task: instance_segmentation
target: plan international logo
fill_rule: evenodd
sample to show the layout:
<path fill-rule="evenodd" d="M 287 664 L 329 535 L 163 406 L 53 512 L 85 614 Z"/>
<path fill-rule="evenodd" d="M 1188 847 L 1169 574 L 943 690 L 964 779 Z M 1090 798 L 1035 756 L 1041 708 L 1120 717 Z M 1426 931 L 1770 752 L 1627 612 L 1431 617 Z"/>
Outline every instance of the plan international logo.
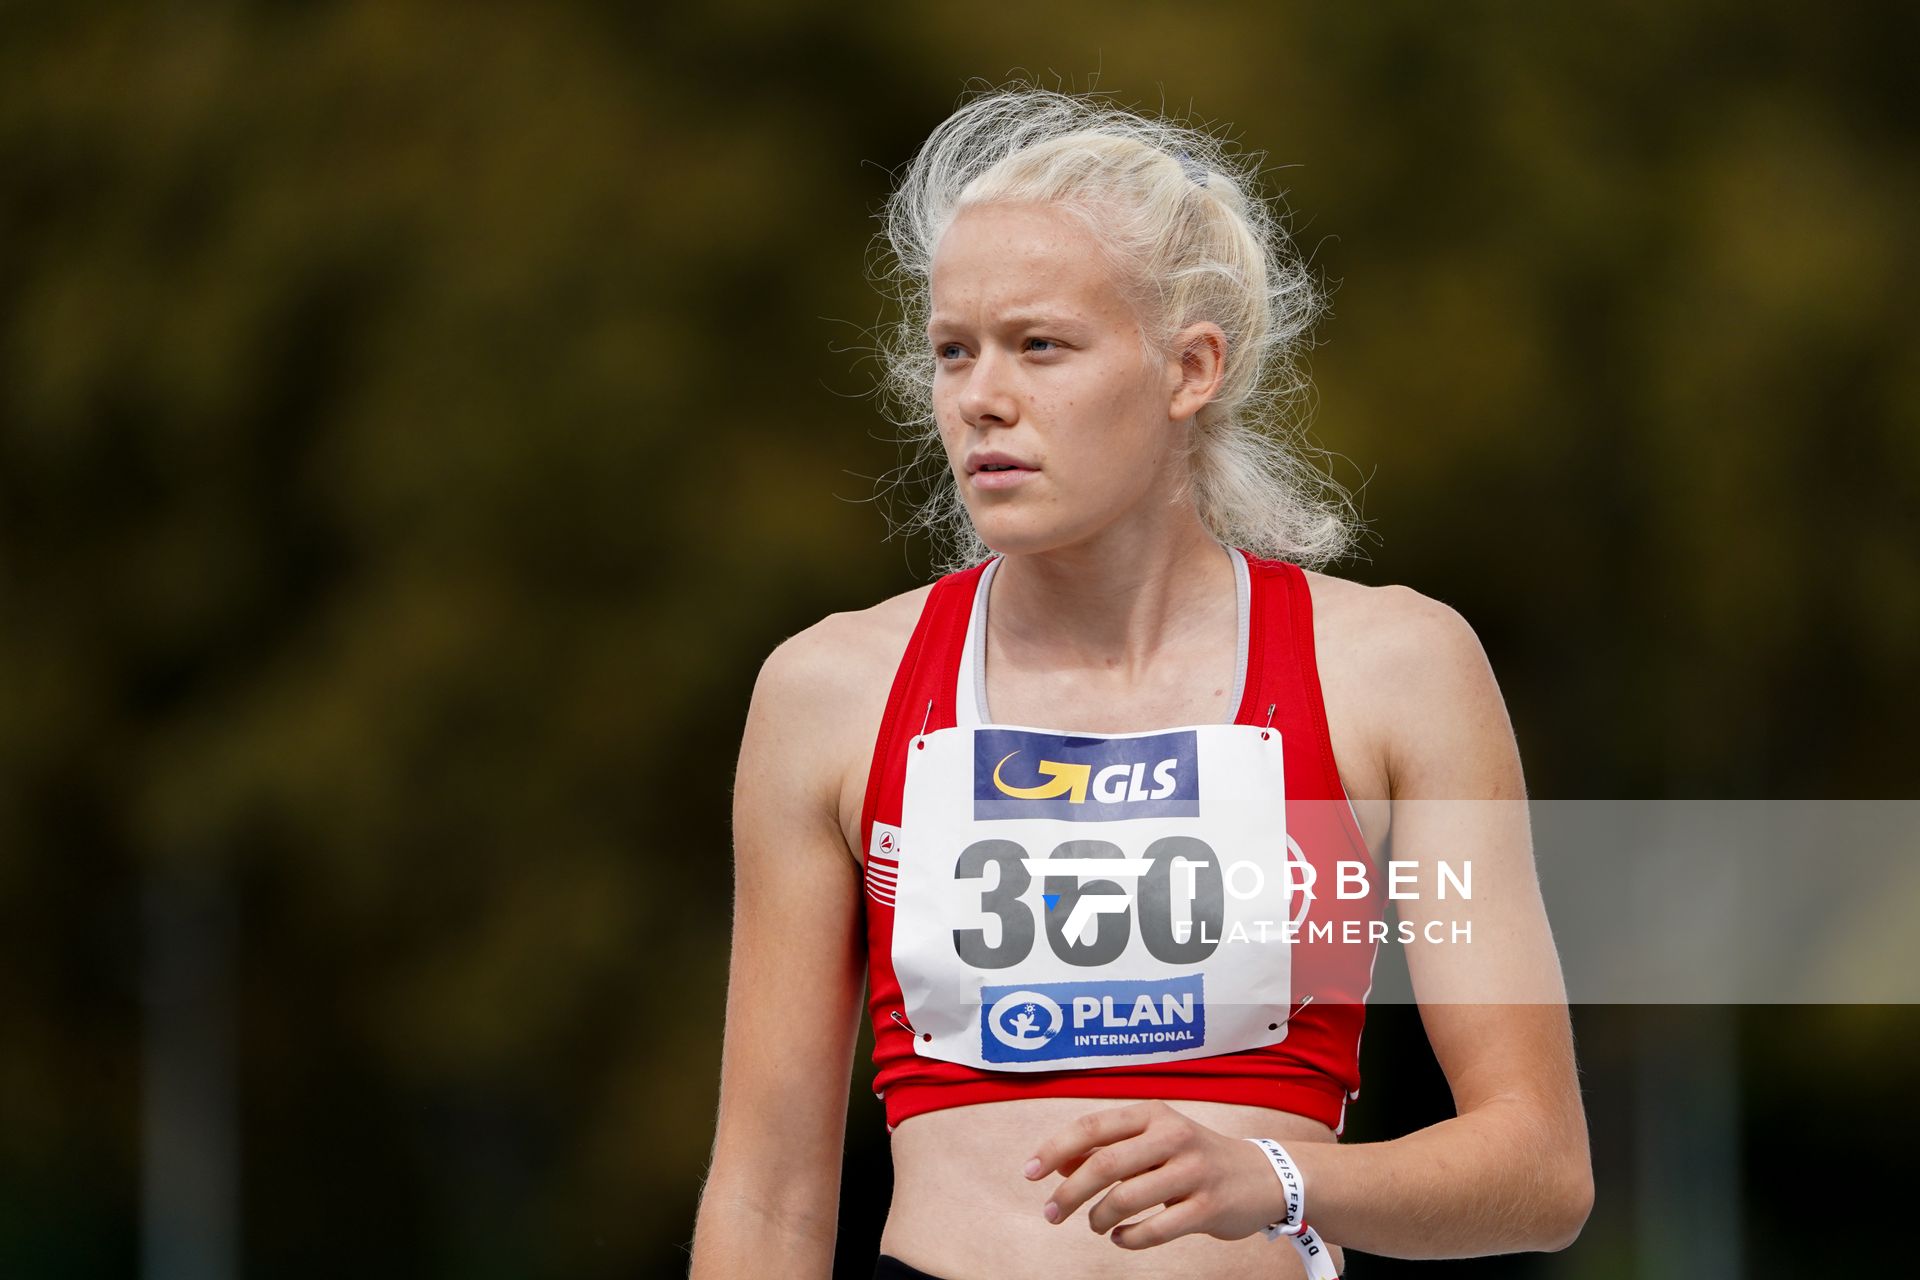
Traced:
<path fill-rule="evenodd" d="M 983 986 L 981 990 L 981 1052 L 986 1062 L 1004 1063 L 1083 1058 L 1195 1049 L 1205 1046 L 1206 1028 L 1202 973 L 1154 980 L 1120 980 L 1037 983 L 1020 986 Z"/>
<path fill-rule="evenodd" d="M 974 818 L 980 820 L 1040 817 L 1084 821 L 1113 821 L 1142 817 L 1193 817 L 1199 814 L 1196 735 L 1190 730 L 1134 737 L 1069 736 L 983 726 L 974 734 Z"/>

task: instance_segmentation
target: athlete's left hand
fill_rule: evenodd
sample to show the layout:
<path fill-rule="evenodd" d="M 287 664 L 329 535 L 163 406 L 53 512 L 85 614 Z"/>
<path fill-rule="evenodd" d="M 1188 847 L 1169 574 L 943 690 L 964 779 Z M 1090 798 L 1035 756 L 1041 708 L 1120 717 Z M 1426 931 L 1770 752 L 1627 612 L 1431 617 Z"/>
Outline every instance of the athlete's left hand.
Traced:
<path fill-rule="evenodd" d="M 1025 1170 L 1030 1181 L 1055 1171 L 1067 1175 L 1042 1210 L 1051 1222 L 1063 1222 L 1103 1188 L 1113 1188 L 1088 1210 L 1088 1226 L 1125 1249 L 1145 1249 L 1187 1234 L 1202 1232 L 1225 1241 L 1246 1237 L 1286 1215 L 1285 1195 L 1270 1163 L 1256 1145 L 1208 1128 L 1160 1100 L 1085 1113 L 1042 1143 Z M 1167 1206 L 1141 1222 L 1118 1225 L 1155 1205 Z"/>

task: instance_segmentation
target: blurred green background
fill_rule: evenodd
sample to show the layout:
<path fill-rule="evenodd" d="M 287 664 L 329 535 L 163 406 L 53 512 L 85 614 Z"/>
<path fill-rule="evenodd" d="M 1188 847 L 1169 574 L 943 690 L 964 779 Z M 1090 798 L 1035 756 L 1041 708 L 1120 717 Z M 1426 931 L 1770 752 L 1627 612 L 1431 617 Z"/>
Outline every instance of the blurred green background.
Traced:
<path fill-rule="evenodd" d="M 1908 797 L 1920 608 L 1920 276 L 1911 4 L 1787 8 L 1729 4 L 872 7 L 786 4 L 37 4 L 0 2 L 0 1275 L 682 1275 L 716 1102 L 730 901 L 729 794 L 747 697 L 760 659 L 785 635 L 925 580 L 928 548 L 890 539 L 876 480 L 901 460 L 872 399 L 871 328 L 885 317 L 863 263 L 888 178 L 976 78 L 1023 76 L 1219 122 L 1267 161 L 1334 304 L 1314 356 L 1318 437 L 1378 535 L 1343 575 L 1416 586 L 1474 622 L 1503 681 L 1535 797 Z M 1820 1227 L 1838 1264 L 1901 1259 L 1888 1223 L 1916 1136 L 1913 1008 L 1576 1009 L 1600 1194 L 1584 1238 L 1563 1255 L 1420 1267 L 1356 1257 L 1353 1275 L 1726 1276 L 1800 1273 Z M 1374 1011 L 1350 1136 L 1389 1137 L 1449 1114 L 1414 1010 Z M 841 1274 L 869 1275 L 888 1188 L 885 1133 L 863 1041 L 851 1089 Z M 1786 1167 L 1814 1178 L 1789 1205 Z"/>

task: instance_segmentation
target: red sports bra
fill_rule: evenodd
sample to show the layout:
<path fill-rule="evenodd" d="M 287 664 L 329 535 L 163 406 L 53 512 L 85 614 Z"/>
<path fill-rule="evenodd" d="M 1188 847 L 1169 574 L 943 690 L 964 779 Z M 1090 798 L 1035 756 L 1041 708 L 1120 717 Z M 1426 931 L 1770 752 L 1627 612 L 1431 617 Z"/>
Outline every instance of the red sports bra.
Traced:
<path fill-rule="evenodd" d="M 1266 940 L 1232 958 L 1241 987 L 1225 985 L 1219 946 L 1209 962 L 1191 958 L 1207 927 L 1183 921 L 1168 931 L 1169 876 L 1160 866 L 1158 897 L 1144 891 L 1152 876 L 1136 871 L 1132 898 L 1106 879 L 1108 921 L 1084 911 L 1062 926 L 1063 897 L 1077 903 L 1079 882 L 1045 873 L 1052 864 L 1030 856 L 984 871 L 975 852 L 1045 855 L 1046 849 L 982 839 L 957 860 L 942 850 L 935 865 L 916 865 L 902 826 L 911 748 L 951 747 L 920 757 L 920 814 L 957 815 L 954 823 L 1048 813 L 1054 820 L 1018 828 L 1090 837 L 1131 829 L 1135 843 L 1166 828 L 1145 821 L 1117 827 L 1098 818 L 1200 812 L 1200 800 L 1253 814 L 1226 784 L 1224 738 L 1244 753 L 1268 735 L 1210 725 L 1143 735 L 1080 735 L 1000 727 L 984 720 L 984 673 L 979 661 L 989 560 L 935 582 L 897 670 L 876 742 L 862 819 L 875 1087 L 890 1132 L 908 1117 L 941 1108 L 1029 1096 L 1192 1099 L 1254 1105 L 1305 1115 L 1341 1132 L 1347 1103 L 1359 1095 L 1358 1054 L 1382 904 L 1381 887 L 1333 758 L 1315 661 L 1309 587 L 1299 567 L 1233 548 L 1240 604 L 1241 695 L 1233 724 L 1277 732 L 1269 777 L 1284 778 L 1285 838 L 1268 855 L 1311 865 L 1315 892 L 1299 898 L 1290 943 Z M 950 891 L 945 916 L 916 909 L 898 941 L 894 937 L 904 858 L 915 905 L 956 875 L 975 876 L 967 891 L 991 886 L 1003 899 L 976 929 L 944 928 L 991 897 Z M 1005 950 L 1054 951 L 1082 966 L 1111 960 L 1115 939 L 1138 955 L 1136 965 L 1068 970 L 1041 953 L 1058 981 L 1010 980 Z M 1123 859 L 1142 852 L 1084 837 L 1057 844 L 1052 857 L 1094 852 Z M 934 1020 L 924 956 L 939 960 L 946 994 L 941 1027 L 914 1025 Z M 1265 969 L 1279 972 L 1286 1008 L 1250 1008 L 1248 990 L 1267 990 Z M 951 761 L 945 789 L 930 792 L 926 762 L 943 754 Z M 1209 1050 L 1237 1016 L 1239 1050 Z M 1367 888 L 1340 896 L 1331 887 L 1351 888 L 1358 862 Z M 1204 991 L 1214 997 L 1210 1033 Z"/>

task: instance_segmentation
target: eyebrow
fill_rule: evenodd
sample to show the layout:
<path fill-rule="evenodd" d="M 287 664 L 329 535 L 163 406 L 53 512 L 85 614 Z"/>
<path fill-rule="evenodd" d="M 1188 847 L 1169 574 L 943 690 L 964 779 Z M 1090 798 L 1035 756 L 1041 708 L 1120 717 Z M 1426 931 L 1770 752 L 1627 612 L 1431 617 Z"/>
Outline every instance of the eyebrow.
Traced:
<path fill-rule="evenodd" d="M 1054 312 L 1035 310 L 1028 310 L 1012 313 L 1002 318 L 1000 322 L 1005 327 L 1039 326 L 1044 327 L 1063 327 L 1078 323 L 1067 316 Z M 943 328 L 953 327 L 958 323 L 944 316 L 935 316 L 928 324 L 928 333 Z"/>

